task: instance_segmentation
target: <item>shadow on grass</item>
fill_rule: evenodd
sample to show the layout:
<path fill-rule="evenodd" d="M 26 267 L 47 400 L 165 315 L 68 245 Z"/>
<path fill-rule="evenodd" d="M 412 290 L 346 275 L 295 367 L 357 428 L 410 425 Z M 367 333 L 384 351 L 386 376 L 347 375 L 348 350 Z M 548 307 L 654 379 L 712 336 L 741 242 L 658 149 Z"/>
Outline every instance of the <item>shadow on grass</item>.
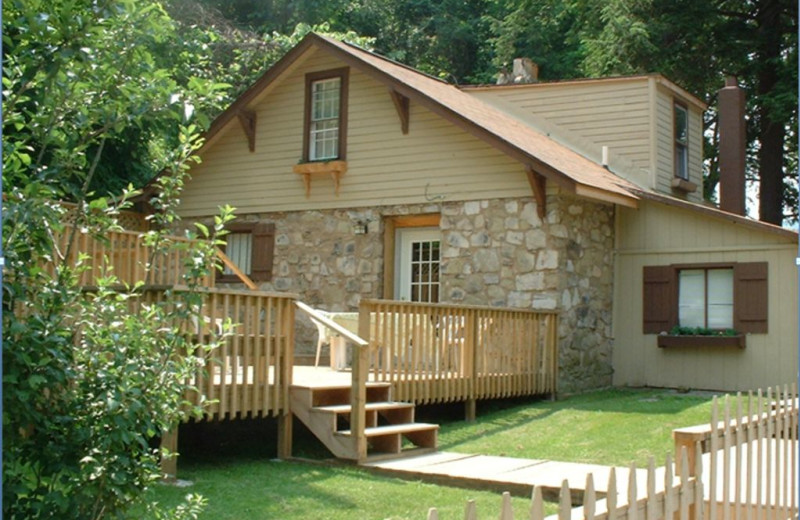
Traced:
<path fill-rule="evenodd" d="M 615 388 L 577 395 L 556 401 L 528 397 L 524 398 L 478 401 L 477 406 L 477 420 L 471 423 L 464 421 L 464 406 L 460 403 L 419 406 L 416 413 L 417 421 L 441 424 L 439 450 L 450 450 L 477 438 L 495 435 L 514 428 L 527 427 L 535 433 L 537 423 L 563 411 L 582 411 L 606 413 L 673 415 L 707 402 L 710 394 L 681 394 L 671 390 Z M 212 464 L 274 459 L 277 455 L 277 421 L 273 418 L 259 419 L 240 419 L 215 422 L 198 422 L 181 425 L 179 436 L 179 468 L 196 463 Z M 295 418 L 293 440 L 293 456 L 317 460 L 329 460 L 332 456 L 317 438 Z"/>

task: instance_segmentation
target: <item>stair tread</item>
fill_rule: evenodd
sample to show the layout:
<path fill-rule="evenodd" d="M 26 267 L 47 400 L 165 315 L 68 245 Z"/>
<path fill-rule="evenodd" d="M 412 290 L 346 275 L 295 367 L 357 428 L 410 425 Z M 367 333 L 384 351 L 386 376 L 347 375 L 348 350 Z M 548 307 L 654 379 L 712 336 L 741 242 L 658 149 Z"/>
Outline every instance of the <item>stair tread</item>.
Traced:
<path fill-rule="evenodd" d="M 370 437 L 395 434 L 402 434 L 412 432 L 431 430 L 439 430 L 439 424 L 423 423 L 407 423 L 403 424 L 397 424 L 365 428 L 365 436 Z M 347 436 L 351 436 L 351 430 L 343 430 L 335 433 L 338 435 Z"/>
<path fill-rule="evenodd" d="M 415 406 L 411 403 L 401 402 L 372 402 L 370 403 L 366 403 L 365 408 L 368 411 L 401 409 L 412 408 Z M 342 404 L 340 405 L 333 405 L 313 407 L 311 410 L 338 413 L 342 413 L 349 412 L 353 407 L 349 404 Z"/>

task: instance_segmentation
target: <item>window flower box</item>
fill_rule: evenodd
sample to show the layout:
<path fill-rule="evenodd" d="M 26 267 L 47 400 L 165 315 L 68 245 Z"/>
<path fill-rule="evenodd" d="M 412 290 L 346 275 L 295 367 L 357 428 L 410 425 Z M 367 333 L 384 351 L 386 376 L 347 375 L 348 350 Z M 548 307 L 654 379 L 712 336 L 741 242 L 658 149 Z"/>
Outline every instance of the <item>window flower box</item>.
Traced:
<path fill-rule="evenodd" d="M 659 348 L 685 347 L 689 348 L 710 347 L 735 347 L 740 349 L 744 349 L 746 345 L 745 335 L 741 334 L 735 335 L 679 335 L 659 334 L 657 338 Z"/>

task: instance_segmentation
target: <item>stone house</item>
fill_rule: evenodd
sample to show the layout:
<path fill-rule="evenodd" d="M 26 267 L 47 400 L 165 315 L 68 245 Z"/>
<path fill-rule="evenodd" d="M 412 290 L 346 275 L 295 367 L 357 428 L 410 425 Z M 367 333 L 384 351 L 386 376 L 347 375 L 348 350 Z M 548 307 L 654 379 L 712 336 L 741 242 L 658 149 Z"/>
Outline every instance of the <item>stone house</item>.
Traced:
<path fill-rule="evenodd" d="M 702 201 L 702 102 L 661 75 L 540 83 L 530 62 L 521 61 L 516 76 L 533 82 L 482 86 L 455 86 L 349 44 L 311 33 L 214 121 L 183 194 L 180 211 L 186 220 L 208 220 L 223 203 L 236 207 L 238 218 L 228 238 L 227 255 L 264 290 L 295 292 L 308 304 L 324 310 L 354 311 L 363 297 L 559 311 L 559 391 L 570 392 L 611 385 L 645 385 L 735 390 L 793 379 L 797 362 L 797 280 L 792 274 L 797 233 L 744 218 L 742 178 L 725 179 L 724 211 Z M 658 347 L 675 324 L 738 329 L 746 348 L 714 345 Z M 236 283 L 230 273 L 221 273 L 217 282 Z M 742 92 L 732 85 L 734 109 Z M 316 347 L 309 329 L 308 354 Z"/>

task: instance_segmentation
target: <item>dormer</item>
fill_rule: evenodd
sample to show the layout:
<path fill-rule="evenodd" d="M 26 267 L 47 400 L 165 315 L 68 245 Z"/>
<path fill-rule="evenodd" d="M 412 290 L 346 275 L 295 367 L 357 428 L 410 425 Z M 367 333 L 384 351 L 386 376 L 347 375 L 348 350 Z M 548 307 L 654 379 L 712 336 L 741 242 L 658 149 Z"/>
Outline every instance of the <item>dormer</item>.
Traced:
<path fill-rule="evenodd" d="M 660 74 L 642 76 L 483 86 L 463 87 L 464 91 L 519 119 L 555 140 L 570 147 L 590 159 L 603 164 L 605 146 L 608 169 L 643 188 L 694 202 L 703 202 L 703 113 L 707 105 Z"/>

